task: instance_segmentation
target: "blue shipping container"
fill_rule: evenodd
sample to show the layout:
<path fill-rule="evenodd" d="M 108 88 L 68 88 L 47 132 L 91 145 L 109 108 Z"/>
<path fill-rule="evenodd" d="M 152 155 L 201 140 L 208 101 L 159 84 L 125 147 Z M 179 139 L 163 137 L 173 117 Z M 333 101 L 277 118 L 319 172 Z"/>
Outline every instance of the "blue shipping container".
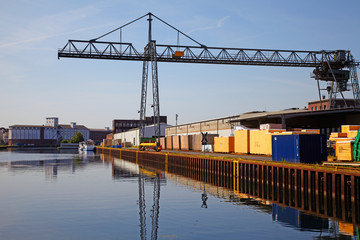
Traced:
<path fill-rule="evenodd" d="M 272 135 L 272 161 L 282 161 L 298 163 L 309 163 L 311 164 L 316 163 L 320 163 L 327 160 L 327 153 L 326 136 L 321 134 L 301 134 L 297 135 Z"/>

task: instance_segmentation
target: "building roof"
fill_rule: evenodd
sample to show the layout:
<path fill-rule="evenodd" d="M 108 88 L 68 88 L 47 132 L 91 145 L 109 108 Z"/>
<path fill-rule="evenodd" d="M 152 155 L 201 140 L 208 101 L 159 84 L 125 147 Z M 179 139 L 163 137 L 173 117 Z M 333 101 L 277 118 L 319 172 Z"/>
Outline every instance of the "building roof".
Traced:
<path fill-rule="evenodd" d="M 90 130 L 88 128 L 83 125 L 76 125 L 76 128 L 74 128 L 75 129 L 86 130 Z M 72 125 L 63 124 L 59 124 L 59 127 L 62 128 L 70 128 L 73 129 L 73 128 L 70 126 Z"/>
<path fill-rule="evenodd" d="M 277 111 L 268 112 L 264 111 L 257 111 L 245 113 L 238 115 L 225 117 L 214 119 L 205 120 L 196 122 L 186 123 L 177 125 L 178 127 L 187 125 L 213 121 L 220 120 L 227 120 L 231 123 L 235 123 L 246 120 L 254 120 L 262 118 L 275 118 L 282 117 L 289 118 L 301 116 L 325 115 L 329 114 L 333 114 L 353 112 L 360 112 L 360 108 L 355 108 L 351 108 L 331 109 L 327 110 L 323 110 L 313 111 L 306 109 L 300 109 L 294 108 Z M 175 126 L 168 126 L 171 127 L 177 127 Z"/>
<path fill-rule="evenodd" d="M 88 130 L 93 131 L 97 131 L 108 132 L 112 132 L 112 131 L 110 128 L 109 130 L 103 129 L 95 129 L 93 128 Z"/>
<path fill-rule="evenodd" d="M 316 100 L 308 102 L 308 104 L 317 103 L 321 102 L 319 101 L 321 100 Z M 330 99 L 328 97 L 327 99 L 323 99 L 320 101 L 325 102 L 329 102 Z M 345 101 L 341 98 L 339 99 L 335 99 L 336 102 L 341 102 Z M 346 102 L 350 102 L 352 101 L 353 103 L 354 99 L 345 99 Z"/>
<path fill-rule="evenodd" d="M 55 128 L 57 127 L 42 125 L 21 125 L 15 124 L 17 125 L 13 125 L 9 126 L 9 128 L 13 128 L 24 127 L 29 127 L 38 128 L 42 127 L 47 128 Z"/>
<path fill-rule="evenodd" d="M 285 110 L 275 111 L 269 112 L 263 111 L 265 112 L 253 112 L 240 114 L 236 119 L 234 119 L 235 121 L 240 120 L 245 120 L 258 118 L 265 117 L 291 114 L 304 113 L 309 112 L 309 110 L 305 109 L 287 109 Z"/>
<path fill-rule="evenodd" d="M 272 118 L 281 117 L 290 118 L 304 116 L 325 115 L 343 113 L 356 112 L 360 112 L 360 108 L 339 108 L 341 109 L 336 109 L 322 110 L 314 111 L 302 109 L 293 109 L 280 111 L 266 112 L 250 114 L 245 114 L 239 115 L 238 119 L 231 120 L 229 121 L 234 123 L 243 120 L 248 120 L 262 118 Z"/>

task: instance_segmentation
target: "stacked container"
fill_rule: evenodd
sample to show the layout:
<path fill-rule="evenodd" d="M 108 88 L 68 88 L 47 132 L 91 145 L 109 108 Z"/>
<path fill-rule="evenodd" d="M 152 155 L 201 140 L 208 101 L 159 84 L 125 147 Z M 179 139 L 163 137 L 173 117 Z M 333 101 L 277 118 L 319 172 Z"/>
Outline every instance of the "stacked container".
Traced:
<path fill-rule="evenodd" d="M 333 142 L 334 142 L 335 148 L 335 155 L 337 160 L 342 161 L 354 161 L 353 150 L 354 146 L 353 146 L 355 138 L 357 135 L 360 128 L 360 125 L 342 125 L 341 128 L 341 133 L 339 133 L 335 132 L 331 133 L 329 140 Z"/>

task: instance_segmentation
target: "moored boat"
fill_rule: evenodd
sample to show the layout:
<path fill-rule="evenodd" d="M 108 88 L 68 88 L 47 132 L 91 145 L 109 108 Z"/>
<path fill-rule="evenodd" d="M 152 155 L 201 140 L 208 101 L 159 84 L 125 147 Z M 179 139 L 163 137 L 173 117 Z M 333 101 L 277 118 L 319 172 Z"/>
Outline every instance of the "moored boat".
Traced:
<path fill-rule="evenodd" d="M 79 150 L 84 151 L 94 151 L 94 146 L 95 144 L 93 140 L 87 140 L 89 141 L 84 141 L 79 143 Z"/>

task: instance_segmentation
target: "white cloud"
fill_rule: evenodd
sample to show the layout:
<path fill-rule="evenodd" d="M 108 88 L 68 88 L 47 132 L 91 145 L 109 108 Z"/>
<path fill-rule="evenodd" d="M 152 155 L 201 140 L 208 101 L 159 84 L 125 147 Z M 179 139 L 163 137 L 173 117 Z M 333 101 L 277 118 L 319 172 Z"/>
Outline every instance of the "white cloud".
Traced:
<path fill-rule="evenodd" d="M 1 31 L 2 35 L 8 37 L 0 43 L 0 48 L 3 48 L 16 46 L 20 46 L 23 44 L 38 42 L 46 39 L 70 34 L 82 32 L 99 28 L 103 27 L 107 25 L 102 24 L 102 25 L 83 27 L 76 30 L 71 30 L 78 27 L 78 23 L 91 17 L 97 14 L 101 10 L 93 5 L 89 5 L 81 8 L 74 9 L 64 12 L 41 16 L 37 17 L 35 15 L 34 20 L 28 18 L 24 18 L 18 21 L 24 22 L 21 27 L 15 28 L 8 28 L 5 32 Z"/>
<path fill-rule="evenodd" d="M 230 17 L 231 16 L 226 16 L 222 18 L 215 23 L 212 21 L 210 20 L 206 20 L 212 22 L 211 25 L 201 27 L 190 30 L 187 34 L 190 34 L 194 32 L 203 31 L 213 29 L 224 27 L 222 26 L 227 22 Z"/>

